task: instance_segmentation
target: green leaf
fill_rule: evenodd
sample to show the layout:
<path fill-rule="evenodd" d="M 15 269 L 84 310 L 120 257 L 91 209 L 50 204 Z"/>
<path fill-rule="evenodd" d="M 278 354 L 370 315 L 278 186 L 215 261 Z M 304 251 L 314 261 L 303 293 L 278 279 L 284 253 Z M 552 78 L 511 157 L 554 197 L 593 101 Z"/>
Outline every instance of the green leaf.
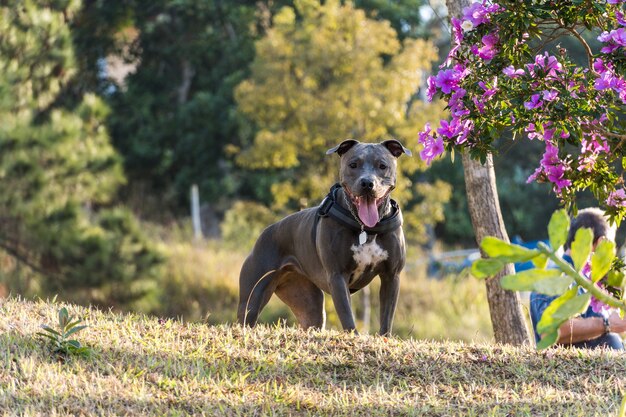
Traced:
<path fill-rule="evenodd" d="M 59 310 L 58 314 L 58 318 L 59 324 L 61 328 L 64 328 L 67 323 L 69 318 L 69 314 L 66 308 L 64 307 Z"/>
<path fill-rule="evenodd" d="M 611 267 L 615 254 L 615 243 L 611 241 L 603 239 L 597 245 L 591 260 L 591 278 L 593 282 L 597 282 L 607 274 Z"/>
<path fill-rule="evenodd" d="M 48 326 L 44 325 L 43 325 L 40 327 L 44 330 L 57 336 L 60 337 L 61 335 L 60 333 L 53 329 Z"/>
<path fill-rule="evenodd" d="M 560 276 L 539 281 L 535 285 L 533 291 L 542 294 L 553 296 L 557 295 L 561 295 L 570 287 L 573 282 L 572 278 L 564 274 Z"/>
<path fill-rule="evenodd" d="M 88 357 L 90 356 L 92 352 L 91 348 L 83 346 L 82 347 L 75 349 L 74 354 L 76 354 L 84 357 Z"/>
<path fill-rule="evenodd" d="M 555 211 L 551 217 L 548 227 L 548 231 L 550 243 L 553 250 L 556 250 L 565 244 L 566 241 L 570 223 L 570 220 L 565 209 L 561 209 L 556 211 Z"/>
<path fill-rule="evenodd" d="M 536 268 L 541 269 L 545 269 L 548 263 L 549 258 L 545 255 L 543 254 L 539 254 L 539 255 L 532 259 L 532 262 Z"/>
<path fill-rule="evenodd" d="M 537 333 L 542 334 L 551 332 L 559 328 L 563 321 L 558 321 L 553 317 L 556 312 L 561 306 L 571 299 L 577 296 L 577 288 L 573 288 L 571 289 L 552 301 L 545 309 L 540 320 L 537 324 Z"/>
<path fill-rule="evenodd" d="M 68 331 L 70 330 L 82 321 L 83 320 L 78 319 L 78 320 L 69 323 L 65 325 L 63 329 L 64 331 Z"/>
<path fill-rule="evenodd" d="M 626 276 L 623 271 L 619 270 L 620 271 L 610 270 L 607 277 L 607 285 L 612 287 L 619 288 L 623 288 L 626 283 L 625 280 Z"/>
<path fill-rule="evenodd" d="M 501 280 L 501 285 L 503 288 L 515 291 L 532 291 L 543 294 L 550 295 L 560 295 L 564 293 L 573 281 L 570 277 L 563 275 L 561 271 L 556 269 L 543 270 L 539 269 L 531 269 L 516 274 L 504 276 Z"/>
<path fill-rule="evenodd" d="M 41 332 L 37 332 L 36 334 L 40 336 L 51 340 L 52 341 L 56 341 L 58 340 L 57 337 L 55 337 L 49 334 Z"/>
<path fill-rule="evenodd" d="M 481 243 L 481 247 L 487 256 L 491 258 L 497 258 L 506 263 L 521 262 L 529 261 L 539 255 L 538 251 L 525 248 L 521 246 L 505 242 L 497 238 L 490 236 L 486 236 Z"/>
<path fill-rule="evenodd" d="M 479 278 L 485 278 L 490 277 L 495 275 L 499 272 L 504 268 L 505 263 L 499 259 L 495 258 L 491 258 L 487 259 L 482 258 L 477 260 L 472 264 L 471 269 L 471 273 L 474 277 Z"/>
<path fill-rule="evenodd" d="M 559 321 L 564 322 L 573 317 L 586 311 L 590 303 L 591 293 L 585 293 L 568 300 L 564 303 L 554 312 L 553 317 L 554 319 Z"/>
<path fill-rule="evenodd" d="M 558 330 L 555 330 L 548 333 L 543 334 L 539 342 L 537 342 L 537 349 L 540 350 L 544 349 L 553 345 L 558 339 Z"/>
<path fill-rule="evenodd" d="M 576 270 L 580 271 L 587 261 L 592 250 L 593 234 L 592 230 L 588 228 L 579 228 L 576 233 L 574 240 L 572 243 L 570 253 Z"/>
<path fill-rule="evenodd" d="M 68 331 L 63 335 L 66 337 L 68 337 L 73 334 L 87 327 L 89 327 L 85 325 L 81 325 L 83 326 L 78 326 L 74 327 Z"/>
<path fill-rule="evenodd" d="M 76 340 L 72 339 L 67 341 L 67 345 L 72 347 L 75 348 L 80 348 L 81 346 L 80 342 Z"/>

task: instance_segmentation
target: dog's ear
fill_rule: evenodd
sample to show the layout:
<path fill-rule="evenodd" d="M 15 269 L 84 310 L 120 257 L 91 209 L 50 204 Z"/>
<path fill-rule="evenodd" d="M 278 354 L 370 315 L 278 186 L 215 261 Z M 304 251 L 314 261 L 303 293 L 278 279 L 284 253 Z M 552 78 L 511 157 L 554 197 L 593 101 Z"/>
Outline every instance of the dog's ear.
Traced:
<path fill-rule="evenodd" d="M 338 145 L 330 149 L 325 154 L 329 155 L 336 152 L 340 157 L 344 154 L 355 145 L 359 143 L 359 141 L 352 139 L 347 139 L 342 142 Z"/>
<path fill-rule="evenodd" d="M 392 139 L 394 140 L 387 140 L 381 143 L 384 146 L 389 150 L 394 157 L 398 158 L 403 154 L 407 154 L 408 156 L 412 156 L 412 152 L 408 149 L 403 146 L 398 140 Z"/>

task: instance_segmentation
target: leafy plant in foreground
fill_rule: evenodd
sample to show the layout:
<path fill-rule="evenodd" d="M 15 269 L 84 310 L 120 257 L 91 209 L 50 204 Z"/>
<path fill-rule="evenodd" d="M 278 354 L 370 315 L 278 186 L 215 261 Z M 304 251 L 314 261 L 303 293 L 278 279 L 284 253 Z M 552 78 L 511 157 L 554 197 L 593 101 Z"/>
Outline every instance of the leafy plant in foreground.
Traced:
<path fill-rule="evenodd" d="M 494 237 L 486 237 L 481 243 L 482 252 L 489 258 L 480 259 L 473 263 L 471 270 L 473 275 L 479 278 L 485 278 L 495 275 L 508 263 L 533 261 L 535 268 L 502 277 L 501 284 L 503 288 L 515 291 L 531 291 L 558 297 L 546 309 L 537 326 L 537 331 L 543 335 L 537 346 L 540 350 L 557 342 L 559 327 L 569 319 L 584 312 L 591 304 L 594 309 L 618 310 L 622 316 L 626 310 L 626 303 L 624 299 L 625 275 L 622 269 L 623 263 L 616 255 L 615 243 L 607 240 L 601 240 L 592 255 L 593 232 L 589 229 L 584 228 L 578 229 L 571 247 L 571 256 L 574 266 L 564 260 L 559 250 L 567 238 L 570 222 L 566 210 L 555 211 L 548 225 L 550 246 L 540 243 L 537 249 L 528 249 L 518 245 L 508 243 Z M 583 271 L 590 267 L 590 271 L 587 275 Z M 581 287 L 586 291 L 582 294 L 578 291 Z M 551 264 L 548 269 L 549 260 Z"/>
<path fill-rule="evenodd" d="M 73 321 L 66 308 L 64 307 L 58 311 L 58 331 L 46 325 L 41 326 L 44 331 L 36 334 L 43 339 L 47 339 L 51 341 L 53 352 L 68 355 L 77 355 L 87 357 L 93 352 L 90 348 L 82 345 L 78 340 L 70 339 L 71 336 L 87 327 L 86 325 L 78 325 L 83 320 L 79 319 Z"/>

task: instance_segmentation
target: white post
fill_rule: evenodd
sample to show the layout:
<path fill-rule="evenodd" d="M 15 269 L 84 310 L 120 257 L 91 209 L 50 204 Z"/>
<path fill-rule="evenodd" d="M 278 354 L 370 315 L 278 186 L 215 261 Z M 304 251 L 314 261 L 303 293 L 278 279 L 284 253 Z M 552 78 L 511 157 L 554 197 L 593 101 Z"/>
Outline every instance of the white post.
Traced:
<path fill-rule="evenodd" d="M 191 188 L 191 212 L 192 222 L 194 233 L 194 238 L 197 240 L 201 240 L 203 237 L 201 226 L 200 211 L 198 186 L 194 183 Z"/>

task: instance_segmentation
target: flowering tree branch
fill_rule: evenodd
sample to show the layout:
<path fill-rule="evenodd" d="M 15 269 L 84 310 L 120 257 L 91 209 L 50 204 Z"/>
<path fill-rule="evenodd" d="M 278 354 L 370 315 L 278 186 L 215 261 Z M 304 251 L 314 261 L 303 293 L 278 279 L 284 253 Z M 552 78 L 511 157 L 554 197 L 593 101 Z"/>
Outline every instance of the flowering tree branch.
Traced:
<path fill-rule="evenodd" d="M 499 4 L 484 0 L 464 8 L 460 19 L 452 19 L 453 46 L 440 71 L 428 80 L 428 98 L 438 94 L 448 101 L 451 117 L 435 127 L 427 124 L 419 139 L 424 148 L 419 155 L 429 163 L 447 150 L 461 150 L 475 158 L 483 160 L 495 150 L 493 143 L 506 131 L 545 144 L 545 150 L 538 167 L 526 180 L 548 183 L 565 205 L 574 204 L 578 191 L 589 189 L 607 214 L 618 223 L 626 214 L 626 190 L 624 186 L 626 127 L 624 120 L 626 105 L 626 0 L 584 0 L 570 1 L 529 0 L 503 1 Z M 544 347 L 557 341 L 560 324 L 591 307 L 595 310 L 613 307 L 626 312 L 624 263 L 615 255 L 615 245 L 611 242 L 599 242 L 592 256 L 592 231 L 579 229 L 570 248 L 575 269 L 555 253 L 568 237 L 569 217 L 565 210 L 559 210 L 553 216 L 548 229 L 552 248 L 541 244 L 537 251 L 521 248 L 497 238 L 483 239 L 480 247 L 490 258 L 474 262 L 472 272 L 487 278 L 499 272 L 505 263 L 532 260 L 537 269 L 502 277 L 501 284 L 506 289 L 535 291 L 556 296 L 537 325 L 537 331 L 543 335 L 540 345 Z M 550 45 L 563 34 L 572 35 L 582 46 L 587 56 L 588 68 L 577 65 L 563 48 Z M 600 51 L 594 51 L 579 31 L 582 27 L 599 32 Z M 549 259 L 561 271 L 546 270 Z M 584 271 L 589 266 L 589 280 Z M 569 288 L 573 281 L 577 288 Z"/>
<path fill-rule="evenodd" d="M 620 221 L 626 214 L 626 191 L 623 187 L 623 165 L 614 163 L 622 158 L 622 142 L 626 140 L 626 128 L 620 121 L 626 102 L 626 21 L 624 15 L 624 0 L 566 2 L 530 1 L 511 1 L 495 4 L 485 0 L 465 8 L 460 19 L 452 18 L 453 46 L 440 71 L 428 81 L 428 98 L 440 93 L 448 102 L 452 119 L 441 121 L 439 127 L 427 126 L 418 139 L 424 147 L 420 156 L 429 163 L 448 149 L 467 150 L 472 157 L 483 160 L 488 153 L 495 152 L 494 143 L 505 130 L 545 144 L 546 149 L 537 169 L 527 180 L 551 183 L 554 191 L 565 204 L 573 204 L 577 191 L 589 187 L 611 218 Z M 549 45 L 565 34 L 575 37 L 582 46 L 588 58 L 588 68 L 576 65 L 564 49 Z M 594 52 L 581 33 L 580 27 L 600 29 L 601 50 Z M 529 43 L 530 38 L 539 40 L 539 48 L 555 48 L 544 51 Z M 578 149 L 571 152 L 571 144 Z"/>
<path fill-rule="evenodd" d="M 600 76 L 595 70 L 593 66 L 593 58 L 594 54 L 587 42 L 576 29 L 575 27 L 569 27 L 565 26 L 561 21 L 562 27 L 572 34 L 581 44 L 585 50 L 588 60 L 588 69 L 596 76 Z"/>

